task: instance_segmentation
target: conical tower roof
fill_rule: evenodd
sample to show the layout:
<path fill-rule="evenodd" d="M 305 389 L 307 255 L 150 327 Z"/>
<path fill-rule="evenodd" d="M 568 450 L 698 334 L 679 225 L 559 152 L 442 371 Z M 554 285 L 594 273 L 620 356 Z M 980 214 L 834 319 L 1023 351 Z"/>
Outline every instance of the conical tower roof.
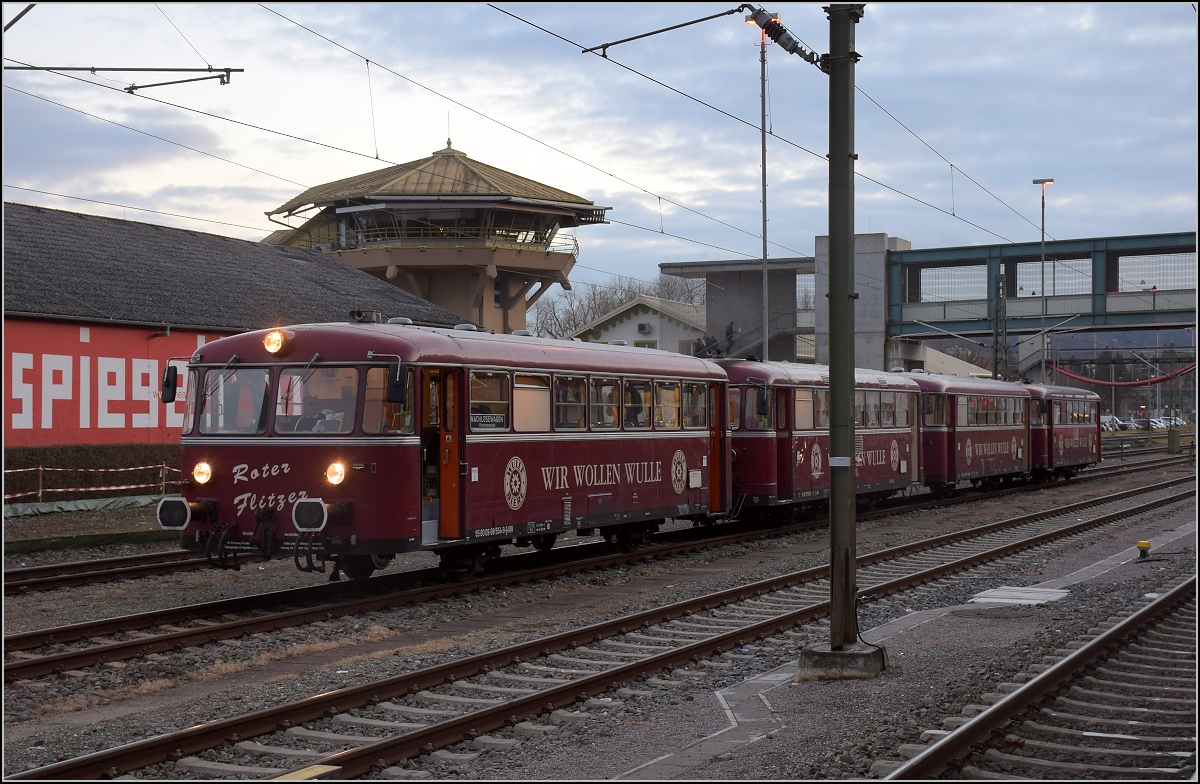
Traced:
<path fill-rule="evenodd" d="M 436 198 L 440 201 L 453 201 L 454 197 L 493 197 L 497 200 L 547 204 L 579 211 L 581 222 L 600 222 L 584 218 L 598 209 L 601 222 L 604 208 L 595 208 L 593 203 L 578 196 L 471 159 L 464 152 L 453 149 L 448 138 L 446 147 L 425 158 L 313 187 L 272 211 L 268 215 L 291 214 L 311 206 L 322 206 L 347 201 L 401 201 L 425 198 Z"/>

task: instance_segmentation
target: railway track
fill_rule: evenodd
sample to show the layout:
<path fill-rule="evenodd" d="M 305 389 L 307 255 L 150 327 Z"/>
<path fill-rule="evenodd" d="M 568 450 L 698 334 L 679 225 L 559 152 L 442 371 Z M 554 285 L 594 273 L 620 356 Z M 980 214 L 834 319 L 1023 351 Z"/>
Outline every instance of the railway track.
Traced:
<path fill-rule="evenodd" d="M 170 551 L 123 557 L 71 562 L 42 566 L 8 569 L 4 573 L 4 595 L 10 595 L 123 580 L 209 568 L 210 564 L 205 556 L 185 551 Z M 1187 457 L 1169 456 L 1095 467 L 1082 473 L 1075 481 L 1090 481 L 1129 472 L 1162 467 L 1184 462 Z M 964 490 L 947 499 L 936 500 L 923 495 L 899 499 L 886 510 L 900 511 L 938 504 L 963 503 L 993 496 Z M 1049 485 L 1025 485 L 988 491 L 992 493 L 1011 493 Z M 1127 457 L 1163 452 L 1159 449 L 1133 453 Z M 247 555 L 244 562 L 248 564 L 259 560 Z"/>
<path fill-rule="evenodd" d="M 438 570 L 432 569 L 379 576 L 364 583 L 334 583 L 173 608 L 10 635 L 4 638 L 4 680 L 11 682 L 200 645 L 347 616 L 434 600 L 518 583 L 555 578 L 568 574 L 609 568 L 654 558 L 662 558 L 755 540 L 767 536 L 781 536 L 824 524 L 824 520 L 763 530 L 749 525 L 715 537 L 696 528 L 659 535 L 653 544 L 631 553 L 612 554 L 610 546 L 600 543 L 557 549 L 547 554 L 529 554 L 503 559 L 498 563 L 501 573 L 468 583 L 445 584 Z M 859 515 L 864 519 L 893 513 L 889 510 Z M 1085 508 L 1095 502 L 1082 502 L 1068 508 Z M 934 505 L 934 501 L 925 498 L 923 504 Z"/>
<path fill-rule="evenodd" d="M 1148 780 L 1196 780 L 1196 676 L 1197 656 L 1196 579 L 1195 575 L 1141 609 L 1099 633 L 1076 650 L 1070 652 L 955 731 L 943 737 L 886 776 L 887 780 L 1022 778 Z"/>
<path fill-rule="evenodd" d="M 149 778 L 279 776 L 303 762 L 312 766 L 307 775 L 335 774 L 346 779 L 469 739 L 478 744 L 503 743 L 511 739 L 479 736 L 502 729 L 503 733 L 538 732 L 537 716 L 550 711 L 570 720 L 577 702 L 585 709 L 610 705 L 622 696 L 599 697 L 613 689 L 632 688 L 673 668 L 722 665 L 762 640 L 828 614 L 827 565 L 601 623 L 363 685 L 330 691 L 310 698 L 17 774 L 11 779 L 112 777 L 144 767 Z M 1069 507 L 992 524 L 859 557 L 857 570 L 860 594 L 881 597 L 1056 542 L 1100 526 L 1117 525 L 1128 516 L 1193 497 L 1192 491 L 1176 492 L 1169 487 L 1191 478 L 1154 488 L 1152 499 L 1139 506 L 1079 520 L 1081 508 Z M 321 743 L 350 747 L 330 754 Z"/>

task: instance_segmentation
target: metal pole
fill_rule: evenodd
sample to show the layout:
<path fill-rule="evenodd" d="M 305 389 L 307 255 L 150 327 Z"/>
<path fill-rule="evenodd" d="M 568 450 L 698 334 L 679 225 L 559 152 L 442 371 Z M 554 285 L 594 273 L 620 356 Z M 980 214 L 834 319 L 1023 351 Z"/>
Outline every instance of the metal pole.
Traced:
<path fill-rule="evenodd" d="M 1045 219 L 1045 183 L 1041 183 L 1041 289 L 1042 293 L 1041 312 L 1041 383 L 1047 383 L 1045 358 L 1047 338 L 1045 325 L 1047 309 L 1045 285 L 1045 231 L 1044 227 Z"/>
<path fill-rule="evenodd" d="M 831 649 L 837 651 L 857 643 L 855 558 L 856 559 L 854 448 L 854 368 L 855 364 L 854 259 L 854 69 L 858 56 L 854 49 L 854 25 L 863 17 L 863 4 L 835 4 L 826 8 L 830 22 L 829 91 L 829 257 L 830 412 L 831 624 Z"/>
<path fill-rule="evenodd" d="M 764 361 L 769 359 L 768 285 L 767 205 L 767 170 L 766 101 L 766 79 L 767 49 L 765 28 L 760 31 L 761 42 L 760 46 L 761 78 L 761 117 L 762 121 L 761 134 L 762 204 L 762 254 L 763 260 L 762 283 L 762 314 L 763 324 L 762 328 L 763 342 L 762 357 Z"/>

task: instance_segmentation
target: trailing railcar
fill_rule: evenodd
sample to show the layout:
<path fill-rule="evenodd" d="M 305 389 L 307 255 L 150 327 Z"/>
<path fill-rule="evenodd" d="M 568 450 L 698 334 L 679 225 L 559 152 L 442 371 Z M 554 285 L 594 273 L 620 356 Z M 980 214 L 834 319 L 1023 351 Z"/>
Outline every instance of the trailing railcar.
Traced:
<path fill-rule="evenodd" d="M 1101 461 L 1100 397 L 1096 393 L 1072 387 L 1024 384 L 1031 394 L 1030 409 L 1031 469 L 1035 479 L 1069 478 L 1079 471 Z"/>
<path fill-rule="evenodd" d="M 725 426 L 726 374 L 703 359 L 650 350 L 388 323 L 343 323 L 296 326 L 223 338 L 200 347 L 189 363 L 187 419 L 181 440 L 183 463 L 189 473 L 180 496 L 163 499 L 157 512 L 161 527 L 179 531 L 183 548 L 206 552 L 220 565 L 235 565 L 238 552 L 294 557 L 298 568 L 323 570 L 327 561 L 354 578 L 366 577 L 403 551 L 438 551 L 445 568 L 470 573 L 507 543 L 549 549 L 559 534 L 600 532 L 619 545 L 635 545 L 665 517 L 700 517 L 728 511 L 730 477 Z M 164 379 L 164 399 L 170 398 L 174 379 Z"/>
<path fill-rule="evenodd" d="M 959 481 L 969 481 L 976 486 L 993 487 L 1003 483 L 1027 479 L 1031 471 L 1029 410 L 1031 394 L 1025 386 L 1002 381 L 959 376 L 911 372 L 901 374 L 913 380 L 920 387 L 920 428 L 925 482 L 935 494 L 943 495 L 952 492 Z"/>
<path fill-rule="evenodd" d="M 734 496 L 741 509 L 761 512 L 774 507 L 789 507 L 798 513 L 814 502 L 827 500 L 830 492 L 829 449 L 828 367 L 823 366 L 730 359 L 715 361 L 729 376 L 729 421 L 734 467 Z M 856 493 L 864 507 L 898 492 L 909 492 L 921 484 L 917 413 L 918 384 L 902 375 L 868 370 L 855 371 L 855 464 Z"/>

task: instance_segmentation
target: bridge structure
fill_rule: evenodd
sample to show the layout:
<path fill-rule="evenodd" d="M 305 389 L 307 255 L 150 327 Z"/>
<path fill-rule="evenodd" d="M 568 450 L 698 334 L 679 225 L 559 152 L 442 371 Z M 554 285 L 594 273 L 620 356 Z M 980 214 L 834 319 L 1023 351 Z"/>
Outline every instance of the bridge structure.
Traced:
<path fill-rule="evenodd" d="M 1065 332 L 1183 328 L 1197 325 L 1196 233 L 1180 233 L 1047 241 L 1043 247 L 1041 242 L 889 251 L 886 258 L 887 298 L 886 330 L 889 340 L 908 340 L 955 336 L 1037 336 Z M 1043 340 L 1017 341 L 1028 348 L 1020 352 L 1020 372 L 1043 359 Z"/>

